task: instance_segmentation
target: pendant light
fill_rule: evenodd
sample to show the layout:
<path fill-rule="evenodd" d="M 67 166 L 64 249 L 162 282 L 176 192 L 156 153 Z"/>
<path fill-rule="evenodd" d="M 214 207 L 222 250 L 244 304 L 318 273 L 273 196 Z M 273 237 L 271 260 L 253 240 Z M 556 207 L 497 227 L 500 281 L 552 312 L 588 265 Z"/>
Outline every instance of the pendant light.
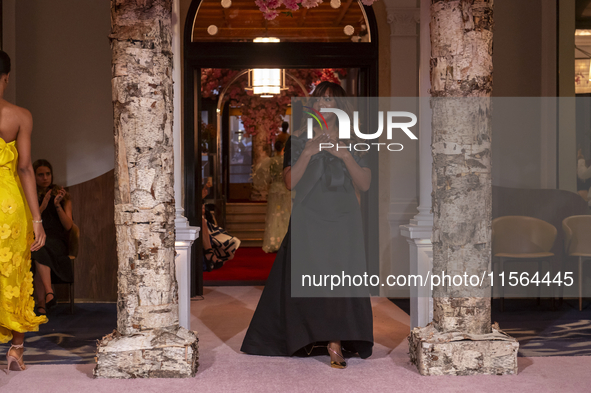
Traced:
<path fill-rule="evenodd" d="M 248 90 L 252 90 L 254 94 L 259 95 L 264 98 L 269 98 L 281 93 L 281 90 L 286 90 L 285 81 L 285 69 L 250 69 L 248 73 Z M 273 37 L 258 37 L 253 40 L 253 42 L 267 43 L 272 42 L 280 42 L 280 39 Z"/>

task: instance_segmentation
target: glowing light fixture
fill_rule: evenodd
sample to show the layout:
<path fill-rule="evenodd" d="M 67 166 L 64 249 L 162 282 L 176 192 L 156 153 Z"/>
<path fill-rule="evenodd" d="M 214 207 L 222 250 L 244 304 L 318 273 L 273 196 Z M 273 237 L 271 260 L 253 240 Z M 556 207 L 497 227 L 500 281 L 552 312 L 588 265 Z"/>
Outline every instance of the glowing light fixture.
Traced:
<path fill-rule="evenodd" d="M 253 42 L 262 43 L 276 42 L 280 42 L 280 40 L 279 38 L 271 37 L 258 37 L 254 39 Z"/>
<path fill-rule="evenodd" d="M 252 90 L 254 94 L 259 95 L 264 98 L 269 98 L 281 93 L 281 90 L 286 90 L 285 83 L 285 70 L 279 69 L 250 69 L 248 73 L 248 85 L 247 89 Z M 280 42 L 279 38 L 271 37 L 258 37 L 253 40 L 253 42 L 267 43 L 272 42 Z"/>
<path fill-rule="evenodd" d="M 254 94 L 261 95 L 261 97 L 271 97 L 280 94 L 281 90 L 285 90 L 285 70 L 279 69 L 250 69 L 248 75 L 248 89 L 252 90 Z"/>
<path fill-rule="evenodd" d="M 212 35 L 212 36 L 217 34 L 219 30 L 217 26 L 215 25 L 210 25 L 207 29 L 208 34 Z"/>

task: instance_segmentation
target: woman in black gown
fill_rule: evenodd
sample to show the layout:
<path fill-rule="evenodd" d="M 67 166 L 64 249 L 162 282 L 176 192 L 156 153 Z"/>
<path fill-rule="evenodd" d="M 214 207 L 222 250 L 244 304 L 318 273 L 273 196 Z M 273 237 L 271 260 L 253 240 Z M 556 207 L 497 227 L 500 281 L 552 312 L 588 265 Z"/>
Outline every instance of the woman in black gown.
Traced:
<path fill-rule="evenodd" d="M 296 269 L 305 262 L 305 266 L 330 266 L 333 273 L 342 273 L 334 267 L 351 272 L 361 272 L 366 270 L 365 254 L 360 210 L 356 190 L 365 191 L 370 187 L 371 171 L 363 158 L 344 149 L 319 149 L 319 143 L 338 143 L 338 131 L 336 115 L 329 113 L 323 113 L 329 129 L 314 128 L 315 137 L 308 140 L 305 128 L 296 133 L 287 141 L 284 156 L 284 178 L 287 187 L 296 191 L 289 228 L 280 248 L 241 348 L 244 353 L 272 356 L 291 356 L 303 348 L 320 343 L 327 343 L 332 367 L 339 368 L 347 367 L 340 347 L 366 358 L 371 355 L 373 343 L 373 326 L 371 305 L 368 291 L 366 296 L 348 297 L 292 297 L 292 278 L 292 261 Z M 314 109 L 318 110 L 323 107 L 337 107 L 336 97 L 345 97 L 345 92 L 338 84 L 323 82 L 316 87 Z"/>
<path fill-rule="evenodd" d="M 32 253 L 31 258 L 34 262 L 34 283 L 37 300 L 37 313 L 44 315 L 56 302 L 52 287 L 52 279 L 58 278 L 65 282 L 73 282 L 73 274 L 68 248 L 69 232 L 73 224 L 72 217 L 72 204 L 66 191 L 62 188 L 53 184 L 53 170 L 51 164 L 45 160 L 38 160 L 33 163 L 36 179 L 38 195 L 43 227 L 46 233 L 47 237 L 44 247 Z"/>

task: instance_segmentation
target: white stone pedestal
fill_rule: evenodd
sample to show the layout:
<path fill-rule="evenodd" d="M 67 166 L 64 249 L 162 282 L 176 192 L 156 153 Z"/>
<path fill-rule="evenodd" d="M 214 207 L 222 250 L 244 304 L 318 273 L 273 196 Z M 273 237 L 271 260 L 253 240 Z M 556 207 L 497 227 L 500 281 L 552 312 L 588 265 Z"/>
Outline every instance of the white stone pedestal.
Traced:
<path fill-rule="evenodd" d="M 411 220 L 409 224 L 400 226 L 401 234 L 406 237 L 410 248 L 410 275 L 420 275 L 424 280 L 432 269 L 432 250 L 431 239 L 433 223 L 433 216 L 431 212 L 432 172 L 432 166 L 431 139 L 432 135 L 431 122 L 432 115 L 429 102 L 430 92 L 430 53 L 431 49 L 430 42 L 430 0 L 421 0 L 420 17 L 420 50 L 419 73 L 419 129 L 419 213 Z M 411 330 L 418 326 L 426 326 L 433 318 L 433 302 L 430 287 L 410 287 L 410 302 Z"/>
<path fill-rule="evenodd" d="M 432 270 L 432 245 L 430 240 L 432 229 L 432 225 L 420 225 L 412 224 L 416 220 L 411 220 L 411 224 L 400 226 L 401 235 L 406 237 L 410 248 L 410 268 L 409 273 L 412 275 L 419 275 L 424 278 L 427 277 L 427 273 Z M 410 326 L 411 330 L 416 327 L 425 326 L 433 320 L 433 305 L 432 292 L 429 286 L 410 286 Z"/>
<path fill-rule="evenodd" d="M 191 247 L 194 240 L 198 238 L 200 228 L 189 226 L 188 220 L 182 215 L 182 209 L 177 209 L 177 215 L 175 219 L 175 229 L 176 235 L 175 244 L 176 258 L 175 256 L 176 276 L 178 287 L 179 321 L 180 326 L 184 327 L 185 329 L 190 330 L 191 284 Z"/>
<path fill-rule="evenodd" d="M 173 88 L 174 92 L 173 101 L 174 120 L 173 125 L 174 171 L 174 188 L 176 213 L 175 224 L 176 277 L 178 284 L 179 325 L 190 331 L 191 265 L 191 245 L 198 238 L 200 228 L 190 226 L 182 207 L 183 196 L 182 189 L 182 152 L 181 107 L 181 28 L 180 5 L 179 0 L 173 0 L 173 35 L 172 39 L 173 55 Z"/>

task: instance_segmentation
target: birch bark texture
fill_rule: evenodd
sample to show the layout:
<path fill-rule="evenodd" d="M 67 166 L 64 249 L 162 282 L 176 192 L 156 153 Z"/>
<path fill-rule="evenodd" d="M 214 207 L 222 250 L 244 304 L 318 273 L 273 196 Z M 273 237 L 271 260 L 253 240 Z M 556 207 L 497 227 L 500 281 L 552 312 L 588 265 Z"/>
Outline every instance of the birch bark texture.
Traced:
<path fill-rule="evenodd" d="M 179 327 L 177 282 L 175 276 L 175 218 L 172 125 L 173 118 L 172 43 L 172 0 L 111 0 L 112 92 L 116 159 L 115 172 L 115 216 L 118 262 L 118 304 L 117 331 L 103 339 L 98 346 L 95 377 L 133 378 L 140 377 L 182 377 L 195 375 L 197 356 L 197 335 Z"/>
<path fill-rule="evenodd" d="M 431 8 L 431 70 L 432 86 L 431 90 L 432 124 L 433 184 L 433 275 L 443 275 L 476 276 L 483 279 L 475 286 L 463 282 L 461 286 L 448 282 L 434 290 L 434 325 L 441 332 L 459 331 L 471 334 L 491 333 L 490 284 L 487 276 L 491 255 L 492 189 L 491 180 L 491 97 L 493 77 L 493 0 L 433 0 Z"/>
<path fill-rule="evenodd" d="M 409 349 L 411 361 L 422 375 L 474 375 L 478 374 L 509 375 L 518 373 L 517 356 L 519 344 L 515 339 L 502 332 L 497 324 L 491 325 L 490 283 L 486 279 L 490 264 L 491 246 L 492 189 L 491 182 L 491 97 L 492 88 L 493 0 L 431 0 L 431 88 L 433 176 L 433 276 L 480 277 L 479 284 L 447 282 L 433 291 L 434 303 L 433 324 L 414 328 L 409 336 Z"/>

